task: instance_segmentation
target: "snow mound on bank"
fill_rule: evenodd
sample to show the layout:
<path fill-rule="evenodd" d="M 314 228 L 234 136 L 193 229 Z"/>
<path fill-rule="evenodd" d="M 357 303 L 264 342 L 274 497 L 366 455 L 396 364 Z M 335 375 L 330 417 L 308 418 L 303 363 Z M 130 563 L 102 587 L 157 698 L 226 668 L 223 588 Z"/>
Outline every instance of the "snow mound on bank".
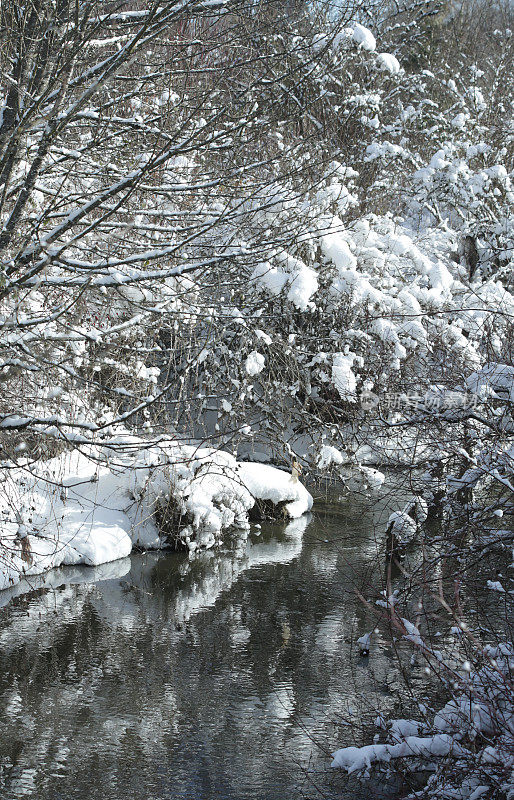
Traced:
<path fill-rule="evenodd" d="M 313 498 L 303 485 L 290 474 L 267 465 L 249 462 L 241 462 L 238 466 L 238 472 L 244 485 L 255 499 L 271 501 L 275 505 L 285 502 L 285 509 L 291 519 L 297 518 L 312 508 Z"/>
<path fill-rule="evenodd" d="M 168 441 L 152 444 L 127 436 L 124 449 L 113 452 L 101 447 L 65 454 L 46 462 L 3 470 L 4 492 L 0 500 L 0 590 L 16 584 L 21 580 L 58 566 L 83 564 L 95 566 L 126 557 L 135 546 L 151 549 L 180 544 L 192 551 L 218 545 L 227 529 L 248 530 L 248 513 L 257 500 L 268 500 L 275 504 L 283 504 L 289 518 L 297 518 L 312 507 L 312 498 L 307 490 L 289 474 L 267 465 L 238 462 L 228 453 Z M 173 527 L 173 541 L 169 537 L 171 523 Z"/>

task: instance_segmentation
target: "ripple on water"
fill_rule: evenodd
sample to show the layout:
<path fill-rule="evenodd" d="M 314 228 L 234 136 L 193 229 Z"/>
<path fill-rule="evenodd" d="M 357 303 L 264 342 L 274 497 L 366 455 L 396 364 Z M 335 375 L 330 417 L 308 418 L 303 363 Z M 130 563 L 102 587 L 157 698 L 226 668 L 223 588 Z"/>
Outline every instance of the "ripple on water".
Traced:
<path fill-rule="evenodd" d="M 351 635 L 372 625 L 353 590 L 356 583 L 367 580 L 377 555 L 373 531 L 379 509 L 364 503 L 327 503 L 314 513 L 287 526 L 266 525 L 243 547 L 205 553 L 190 562 L 185 555 L 157 553 L 137 555 L 101 568 L 58 570 L 4 597 L 0 618 L 0 716 L 2 724 L 0 794 L 2 798 L 36 797 L 40 800 L 99 798 L 103 800 L 291 800 L 320 797 L 358 800 L 360 790 L 328 769 L 330 752 L 341 744 L 341 721 L 351 712 L 359 723 L 369 701 L 392 668 L 386 656 L 377 654 L 370 670 L 351 649 Z M 393 702 L 382 694 L 382 703 Z"/>

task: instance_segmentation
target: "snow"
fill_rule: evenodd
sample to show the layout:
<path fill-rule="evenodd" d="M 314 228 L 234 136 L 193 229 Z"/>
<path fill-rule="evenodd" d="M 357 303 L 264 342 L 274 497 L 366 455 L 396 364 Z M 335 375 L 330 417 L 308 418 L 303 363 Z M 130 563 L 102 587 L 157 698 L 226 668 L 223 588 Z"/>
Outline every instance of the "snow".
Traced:
<path fill-rule="evenodd" d="M 269 262 L 260 262 L 255 268 L 252 278 L 256 283 L 261 285 L 267 289 L 270 294 L 277 295 L 283 290 L 287 282 L 287 274 L 280 270 Z"/>
<path fill-rule="evenodd" d="M 322 251 L 335 265 L 340 271 L 356 269 L 357 260 L 351 251 L 347 241 L 342 236 L 336 221 L 332 221 L 331 228 L 328 233 L 321 237 L 321 243 Z"/>
<path fill-rule="evenodd" d="M 245 369 L 247 374 L 252 377 L 257 375 L 261 373 L 264 368 L 265 364 L 265 360 L 264 356 L 260 353 L 256 351 L 252 351 L 248 356 L 245 362 Z"/>
<path fill-rule="evenodd" d="M 456 755 L 466 755 L 466 750 L 450 736 L 446 734 L 437 734 L 429 737 L 408 736 L 402 741 L 396 744 L 377 744 L 360 747 L 349 747 L 338 750 L 333 755 L 332 767 L 345 769 L 349 774 L 367 772 L 374 763 L 383 762 L 387 763 L 394 759 L 409 757 L 419 757 L 426 758 L 434 756 L 445 756 L 452 752 Z"/>
<path fill-rule="evenodd" d="M 465 113 L 459 113 L 453 118 L 451 122 L 452 126 L 458 129 L 463 129 L 467 123 L 468 117 Z"/>
<path fill-rule="evenodd" d="M 419 631 L 417 627 L 412 623 L 408 620 L 402 618 L 402 622 L 405 628 L 406 632 L 404 638 L 408 640 L 417 645 L 422 646 L 424 644 Z"/>
<path fill-rule="evenodd" d="M 263 341 L 266 345 L 271 345 L 272 343 L 272 338 L 267 334 L 263 331 L 259 329 L 255 329 L 255 334 L 258 339 Z"/>
<path fill-rule="evenodd" d="M 286 297 L 295 305 L 298 310 L 303 311 L 310 307 L 312 297 L 318 289 L 318 279 L 315 271 L 303 264 L 298 270 L 292 281 Z"/>
<path fill-rule="evenodd" d="M 265 287 L 270 294 L 277 295 L 287 289 L 287 298 L 298 310 L 305 311 L 312 307 L 312 297 L 318 289 L 318 278 L 315 270 L 305 264 L 302 260 L 285 253 L 278 253 L 275 257 L 279 267 L 269 262 L 261 262 L 255 268 L 251 280 L 258 285 Z"/>
<path fill-rule="evenodd" d="M 514 663 L 512 642 L 502 642 L 496 646 L 486 645 L 478 656 L 483 666 L 473 673 L 470 661 L 464 661 L 460 669 L 467 674 L 464 680 L 458 679 L 454 668 L 450 668 L 456 682 L 452 699 L 435 714 L 432 723 L 401 719 L 392 721 L 387 732 L 388 742 L 360 747 L 346 747 L 334 753 L 332 766 L 344 769 L 349 773 L 368 774 L 373 764 L 388 764 L 395 759 L 421 758 L 424 765 L 434 757 L 450 756 L 454 759 L 465 757 L 468 776 L 458 797 L 477 798 L 484 794 L 484 764 L 503 765 L 510 771 L 514 765 L 512 753 L 512 733 L 514 721 L 510 692 L 506 688 Z M 417 627 L 405 619 L 401 619 L 408 638 L 415 644 L 423 644 Z M 375 723 L 384 732 L 388 726 L 381 713 Z M 464 740 L 477 741 L 472 753 L 462 745 Z M 418 767 L 417 763 L 410 764 L 404 761 L 403 767 L 415 771 Z M 441 661 L 441 654 L 431 650 L 431 655 Z M 477 769 L 468 774 L 471 764 L 477 765 Z M 419 704 L 420 711 L 426 714 L 427 708 Z M 456 796 L 452 791 L 444 796 Z"/>
<path fill-rule="evenodd" d="M 399 73 L 401 69 L 400 63 L 394 55 L 387 53 L 381 53 L 377 55 L 377 63 L 380 69 L 394 75 Z"/>
<path fill-rule="evenodd" d="M 480 370 L 472 373 L 466 380 L 466 384 L 469 390 L 475 393 L 481 398 L 493 397 L 494 398 L 503 397 L 514 403 L 514 367 L 500 363 L 488 363 Z"/>
<path fill-rule="evenodd" d="M 386 141 L 382 142 L 374 142 L 366 147 L 366 154 L 365 161 L 372 161 L 377 159 L 386 157 L 391 158 L 401 157 L 406 155 L 406 152 L 402 146 Z"/>
<path fill-rule="evenodd" d="M 417 524 L 405 510 L 403 511 L 396 511 L 391 514 L 388 521 L 388 527 L 391 526 L 391 531 L 393 534 L 401 544 L 406 544 L 412 541 L 417 531 Z"/>
<path fill-rule="evenodd" d="M 352 402 L 356 402 L 356 377 L 352 370 L 355 357 L 353 353 L 346 354 L 341 352 L 334 355 L 332 369 L 332 377 L 334 385 L 342 399 Z"/>
<path fill-rule="evenodd" d="M 300 481 L 291 474 L 267 465 L 248 462 L 240 462 L 237 472 L 243 484 L 255 499 L 268 500 L 276 504 L 285 502 L 285 508 L 290 518 L 294 519 L 301 516 L 312 508 L 313 498 Z"/>
<path fill-rule="evenodd" d="M 335 447 L 327 445 L 323 445 L 320 449 L 318 460 L 318 466 L 321 470 L 325 469 L 333 464 L 340 465 L 346 462 L 349 459 Z"/>
<path fill-rule="evenodd" d="M 488 580 L 487 583 L 487 587 L 492 590 L 498 592 L 503 593 L 506 591 L 501 583 L 502 582 Z"/>
<path fill-rule="evenodd" d="M 418 721 L 409 719 L 397 719 L 392 721 L 389 730 L 389 734 L 392 739 L 399 742 L 410 736 L 417 736 L 423 726 Z"/>
<path fill-rule="evenodd" d="M 377 469 L 359 464 L 358 469 L 365 481 L 365 485 L 374 491 L 380 489 L 385 481 L 385 475 Z"/>
<path fill-rule="evenodd" d="M 376 39 L 370 30 L 358 23 L 355 23 L 353 27 L 353 40 L 365 50 L 371 52 L 376 50 Z"/>
<path fill-rule="evenodd" d="M 300 517 L 312 507 L 312 497 L 302 484 L 290 474 L 265 464 L 239 463 L 230 454 L 208 448 L 180 445 L 172 441 L 164 441 L 152 446 L 134 437 L 127 436 L 125 452 L 108 453 L 108 448 L 84 448 L 83 452 L 66 453 L 48 462 L 40 462 L 30 471 L 28 467 L 9 470 L 4 476 L 4 491 L 0 504 L 2 527 L 0 538 L 0 589 L 8 588 L 27 578 L 58 566 L 82 564 L 96 566 L 127 557 L 135 545 L 148 549 L 166 547 L 168 540 L 157 524 L 156 514 L 166 514 L 167 509 L 175 509 L 179 520 L 176 536 L 189 549 L 209 548 L 221 542 L 224 531 L 233 528 L 248 531 L 248 513 L 258 499 L 284 504 L 285 514 L 292 519 Z"/>
<path fill-rule="evenodd" d="M 442 69 L 404 72 L 395 54 L 378 52 L 374 35 L 360 23 L 340 31 L 335 19 L 306 40 L 294 25 L 270 47 L 293 58 L 300 85 L 308 79 L 317 102 L 306 105 L 291 83 L 274 87 L 304 119 L 311 136 L 275 116 L 272 124 L 250 85 L 242 86 L 242 116 L 228 118 L 216 99 L 184 121 L 179 138 L 169 133 L 192 99 L 149 75 L 148 98 L 136 88 L 129 117 L 113 95 L 111 123 L 137 135 L 141 148 L 129 165 L 114 138 L 107 149 L 88 135 L 102 121 L 102 110 L 94 100 L 81 113 L 77 132 L 59 133 L 16 229 L 40 232 L 21 245 L 21 258 L 35 267 L 27 276 L 14 246 L 1 312 L 4 340 L 2 437 L 17 453 L 18 464 L 4 474 L 0 563 L 6 583 L 58 564 L 123 564 L 134 543 L 146 548 L 166 545 L 165 528 L 192 551 L 214 547 L 229 528 L 247 530 L 249 512 L 256 498 L 280 503 L 293 518 L 310 507 L 312 499 L 293 475 L 253 464 L 239 464 L 230 454 L 165 442 L 151 447 L 135 439 L 132 454 L 96 447 L 106 423 L 101 392 L 88 393 L 91 374 L 101 379 L 122 413 L 138 421 L 166 378 L 155 370 L 171 353 L 148 350 L 148 340 L 161 342 L 156 315 L 175 325 L 172 349 L 185 368 L 181 409 L 192 395 L 230 415 L 230 428 L 264 450 L 284 451 L 294 434 L 318 469 L 332 468 L 352 488 L 344 473 L 358 472 L 358 489 L 381 486 L 383 474 L 363 464 L 395 462 L 427 468 L 427 493 L 446 492 L 450 528 L 456 489 L 492 483 L 492 505 L 481 520 L 479 491 L 468 509 L 480 538 L 492 515 L 511 517 L 514 368 L 511 364 L 513 183 L 508 81 L 500 81 L 506 112 L 482 114 L 493 96 L 476 64 L 448 75 Z M 492 731 L 497 676 L 490 676 L 480 699 L 480 674 L 471 672 L 473 639 L 469 638 L 466 661 L 460 652 L 448 688 L 455 698 L 436 718 L 437 733 Z M 14 199 L 33 165 L 39 135 L 50 121 L 35 111 L 34 131 L 20 151 L 4 192 Z M 41 434 L 85 446 L 82 453 L 34 465 L 20 461 Z M 389 527 L 401 545 L 413 540 L 427 512 L 418 501 L 392 513 Z M 419 741 L 422 725 L 400 719 L 390 727 L 388 748 Z M 509 580 L 492 572 L 485 594 L 496 608 L 510 601 Z M 403 637 L 426 652 L 434 633 L 427 629 L 425 645 L 415 624 L 403 620 Z M 472 275 L 463 246 L 469 233 L 476 239 L 480 265 Z M 514 660 L 511 653 L 478 646 L 478 662 Z M 400 22 L 390 30 L 391 49 L 408 53 Z M 327 167 L 339 127 L 350 123 L 351 131 Z M 391 749 L 369 751 L 365 763 L 395 757 Z M 461 458 L 469 467 L 458 479 L 446 473 Z M 156 155 L 147 145 L 156 135 L 169 143 Z M 200 270 L 192 282 L 175 285 L 179 273 Z M 53 158 L 85 162 L 54 171 Z M 466 691 L 458 698 L 453 683 L 464 670 Z M 497 747 L 481 751 L 485 763 L 503 752 Z M 171 114 L 168 126 L 156 125 L 161 109 Z M 231 158 L 229 131 L 237 142 L 237 161 Z M 111 314 L 113 320 L 91 321 L 91 313 Z M 202 383 L 194 387 L 197 349 Z M 394 602 L 386 595 L 380 602 L 392 615 Z M 464 450 L 459 418 L 467 414 Z M 495 134 L 499 117 L 506 122 L 503 136 Z M 398 603 L 398 614 L 419 613 Z M 364 391 L 377 400 L 366 409 Z M 512 727 L 510 706 L 501 719 Z M 261 126 L 271 137 L 251 135 Z M 111 220 L 95 230 L 105 212 Z M 142 188 L 130 197 L 134 179 Z M 59 208 L 47 217 L 57 196 Z M 224 176 L 215 165 L 229 166 Z"/>

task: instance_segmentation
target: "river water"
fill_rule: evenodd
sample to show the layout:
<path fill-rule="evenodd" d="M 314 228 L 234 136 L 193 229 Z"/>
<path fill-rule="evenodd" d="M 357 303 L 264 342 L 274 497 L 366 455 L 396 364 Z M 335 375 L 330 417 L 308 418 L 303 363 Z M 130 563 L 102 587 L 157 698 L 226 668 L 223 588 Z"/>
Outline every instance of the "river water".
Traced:
<path fill-rule="evenodd" d="M 377 632 L 369 659 L 359 657 L 351 638 L 373 628 L 373 619 L 354 589 L 369 595 L 382 570 L 376 544 L 382 546 L 384 502 L 333 497 L 317 500 L 314 513 L 288 525 L 270 524 L 253 529 L 247 542 L 235 541 L 220 552 L 205 552 L 191 561 L 185 554 L 143 553 L 96 569 L 70 568 L 55 571 L 17 596 L 0 595 L 0 798 L 139 800 L 295 800 L 302 798 L 366 798 L 382 796 L 380 786 L 361 788 L 330 768 L 330 752 L 360 736 L 360 728 L 380 709 L 386 712 L 399 710 L 398 676 L 385 642 Z"/>

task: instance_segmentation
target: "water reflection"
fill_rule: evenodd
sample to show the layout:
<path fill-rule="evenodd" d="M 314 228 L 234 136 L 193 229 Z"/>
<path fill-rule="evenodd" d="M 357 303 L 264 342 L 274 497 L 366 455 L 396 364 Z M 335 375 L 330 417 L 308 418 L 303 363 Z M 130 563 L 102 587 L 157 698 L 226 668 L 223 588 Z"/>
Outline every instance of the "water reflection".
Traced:
<path fill-rule="evenodd" d="M 364 502 L 339 506 L 319 504 L 317 513 L 286 526 L 266 525 L 259 534 L 222 552 L 205 552 L 191 563 L 185 555 L 152 553 L 133 557 L 96 570 L 60 570 L 39 580 L 30 593 L 13 592 L 0 614 L 0 716 L 2 723 L 0 795 L 4 797 L 71 798 L 205 800 L 291 800 L 304 797 L 359 798 L 357 790 L 350 791 L 327 768 L 329 752 L 340 744 L 338 725 L 342 717 L 352 713 L 357 723 L 378 697 L 382 707 L 395 702 L 390 690 L 391 663 L 380 654 L 369 665 L 350 650 L 351 633 L 371 627 L 367 612 L 352 591 L 354 583 L 365 584 L 376 561 L 374 530 L 378 509 L 370 510 Z"/>

